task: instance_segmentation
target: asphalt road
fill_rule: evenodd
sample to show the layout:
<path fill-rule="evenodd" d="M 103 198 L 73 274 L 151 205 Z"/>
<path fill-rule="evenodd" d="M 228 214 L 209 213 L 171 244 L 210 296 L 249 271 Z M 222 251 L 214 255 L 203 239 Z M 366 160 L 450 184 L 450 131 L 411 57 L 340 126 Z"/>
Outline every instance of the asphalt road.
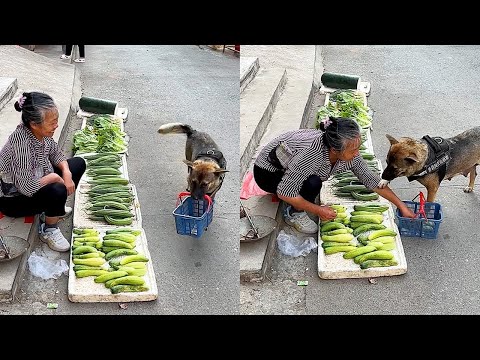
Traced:
<path fill-rule="evenodd" d="M 276 251 L 270 278 L 259 284 L 242 284 L 240 314 L 327 314 L 331 315 L 358 314 L 480 314 L 479 243 L 480 228 L 477 215 L 480 210 L 479 186 L 480 178 L 476 180 L 476 192 L 468 194 L 462 191 L 468 180 L 461 176 L 443 182 L 435 200 L 442 205 L 443 217 L 437 240 L 401 237 L 409 269 L 405 275 L 377 278 L 373 283 L 366 279 L 321 280 L 317 274 L 317 253 L 312 253 L 304 258 L 290 258 Z M 374 111 L 373 146 L 384 167 L 389 144 L 384 134 L 390 134 L 395 137 L 408 136 L 420 139 L 423 135 L 449 137 L 480 124 L 478 117 L 479 110 L 480 82 L 480 46 L 322 46 L 323 67 L 325 71 L 359 75 L 363 81 L 371 82 L 372 89 L 367 103 Z M 410 183 L 404 178 L 393 180 L 391 187 L 403 200 L 411 200 L 424 188 L 417 182 Z M 297 280 L 309 280 L 308 286 L 297 286 Z"/>
<path fill-rule="evenodd" d="M 67 278 L 63 275 L 57 280 L 44 281 L 34 277 L 27 270 L 16 304 L 0 304 L 0 312 L 11 314 L 238 314 L 239 292 L 238 234 L 239 134 L 239 57 L 230 52 L 215 51 L 205 46 L 188 45 L 176 46 L 112 46 L 86 45 L 86 63 L 75 65 L 80 69 L 83 95 L 118 101 L 120 107 L 128 107 L 129 113 L 125 129 L 130 138 L 127 162 L 130 181 L 136 186 L 145 231 L 157 281 L 158 299 L 154 301 L 129 303 L 126 309 L 121 309 L 117 303 L 70 303 L 67 297 Z M 187 166 L 183 163 L 186 137 L 182 134 L 162 136 L 157 133 L 158 126 L 169 122 L 183 122 L 199 130 L 208 132 L 221 148 L 227 161 L 227 167 L 231 172 L 227 173 L 222 188 L 216 196 L 213 221 L 200 239 L 176 234 L 173 212 L 177 195 L 186 188 Z M 59 59 L 61 46 L 37 46 L 36 53 Z M 58 302 L 57 310 L 46 309 L 46 302 Z M 80 126 L 72 123 L 70 133 Z"/>

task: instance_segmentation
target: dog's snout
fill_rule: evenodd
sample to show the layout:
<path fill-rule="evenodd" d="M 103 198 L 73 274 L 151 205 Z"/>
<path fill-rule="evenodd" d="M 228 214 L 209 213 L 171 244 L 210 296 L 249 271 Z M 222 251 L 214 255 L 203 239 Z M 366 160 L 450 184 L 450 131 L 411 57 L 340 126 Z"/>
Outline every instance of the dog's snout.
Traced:
<path fill-rule="evenodd" d="M 205 192 L 204 190 L 200 188 L 196 188 L 192 193 L 192 197 L 196 200 L 200 200 L 204 198 L 205 194 Z"/>
<path fill-rule="evenodd" d="M 396 177 L 393 170 L 391 168 L 387 167 L 382 173 L 381 177 L 383 180 L 390 181 L 394 179 Z"/>

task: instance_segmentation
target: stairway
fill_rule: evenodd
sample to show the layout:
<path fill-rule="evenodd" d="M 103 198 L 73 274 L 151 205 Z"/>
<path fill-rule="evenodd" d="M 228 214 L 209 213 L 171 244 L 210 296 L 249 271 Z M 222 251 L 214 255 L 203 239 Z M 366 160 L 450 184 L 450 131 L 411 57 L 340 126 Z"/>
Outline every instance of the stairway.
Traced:
<path fill-rule="evenodd" d="M 11 133 L 21 121 L 21 114 L 14 109 L 14 103 L 23 92 L 36 91 L 44 92 L 52 96 L 59 110 L 59 129 L 54 133 L 54 138 L 62 148 L 65 142 L 69 123 L 75 121 L 78 108 L 78 101 L 81 95 L 80 76 L 75 66 L 64 63 L 59 58 L 61 51 L 60 45 L 52 50 L 59 52 L 51 59 L 19 46 L 11 45 L 0 45 L 0 73 L 4 77 L 0 77 L 0 139 L 0 149 L 4 145 Z M 0 262 L 0 302 L 10 302 L 15 300 L 15 295 L 20 286 L 22 278 L 27 266 L 27 260 L 31 252 L 38 243 L 38 216 L 15 218 L 7 217 L 0 213 L 0 231 L 4 236 L 12 235 L 21 237 L 29 242 L 29 248 L 24 254 L 10 261 Z M 56 256 L 66 258 L 66 254 L 51 252 Z M 64 153 L 68 153 L 68 148 Z"/>
<path fill-rule="evenodd" d="M 312 57 L 311 68 L 300 66 L 296 68 L 294 63 L 265 68 L 262 67 L 262 58 L 250 57 L 246 58 L 242 55 L 241 61 L 240 128 L 240 174 L 242 180 L 247 171 L 251 171 L 254 162 L 258 153 L 265 144 L 284 132 L 304 127 L 314 92 L 312 82 L 314 57 Z M 272 202 L 272 195 L 251 197 L 247 200 L 241 200 L 250 215 L 264 215 L 276 219 L 278 225 L 270 235 L 260 240 L 251 242 L 244 242 L 240 244 L 240 281 L 249 282 L 263 281 L 269 270 L 276 246 L 276 238 L 283 223 L 282 212 L 279 208 L 279 202 Z"/>

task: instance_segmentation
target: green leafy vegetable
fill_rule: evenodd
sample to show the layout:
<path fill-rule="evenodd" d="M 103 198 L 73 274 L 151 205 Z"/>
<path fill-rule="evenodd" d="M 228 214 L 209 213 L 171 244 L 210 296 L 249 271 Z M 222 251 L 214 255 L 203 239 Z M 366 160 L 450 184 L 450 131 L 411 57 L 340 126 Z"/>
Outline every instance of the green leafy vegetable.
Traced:
<path fill-rule="evenodd" d="M 361 94 L 353 90 L 337 90 L 331 94 L 328 104 L 325 106 L 320 107 L 317 113 L 317 117 L 316 128 L 318 129 L 321 121 L 327 117 L 327 116 L 342 117 L 350 118 L 358 122 L 361 128 L 367 128 L 371 126 L 372 120 L 371 116 L 369 114 L 369 108 L 364 105 L 363 98 Z"/>
<path fill-rule="evenodd" d="M 121 131 L 121 127 L 117 119 L 107 115 L 95 115 L 87 120 L 87 126 L 82 130 L 76 131 L 73 138 L 73 151 L 77 153 L 84 153 L 95 152 L 99 153 L 110 152 L 119 153 L 127 150 L 127 142 L 125 139 L 125 133 Z"/>

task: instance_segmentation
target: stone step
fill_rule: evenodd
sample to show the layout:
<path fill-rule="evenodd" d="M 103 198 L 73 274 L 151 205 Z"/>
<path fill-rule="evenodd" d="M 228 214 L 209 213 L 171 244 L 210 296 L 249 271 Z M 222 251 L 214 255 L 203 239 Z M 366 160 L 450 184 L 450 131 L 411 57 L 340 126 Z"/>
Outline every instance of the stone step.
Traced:
<path fill-rule="evenodd" d="M 270 266 L 270 260 L 273 256 L 275 248 L 275 241 L 271 241 L 272 237 L 275 240 L 279 231 L 278 225 L 271 234 L 264 238 L 256 241 L 241 243 L 240 248 L 240 280 L 244 282 L 255 282 L 262 281 Z M 262 215 L 275 218 L 278 224 L 281 224 L 282 218 L 281 214 L 277 211 L 279 202 L 272 202 L 272 195 L 257 197 L 252 197 L 247 200 L 242 200 L 242 203 L 247 210 L 249 215 Z"/>
<path fill-rule="evenodd" d="M 0 77 L 0 110 L 12 99 L 16 92 L 18 88 L 18 83 L 16 78 L 8 77 Z"/>
<path fill-rule="evenodd" d="M 272 202 L 272 195 L 265 196 L 256 196 L 242 202 L 250 215 L 264 215 L 276 219 L 278 225 L 271 234 L 263 239 L 253 242 L 241 243 L 240 248 L 240 279 L 244 282 L 258 282 L 263 280 L 270 270 L 273 257 L 276 245 L 276 239 L 280 230 L 283 225 L 283 216 L 282 212 L 283 206 L 279 208 L 280 202 Z M 268 125 L 252 157 L 248 167 L 251 171 L 254 162 L 259 152 L 266 144 L 279 135 L 287 131 L 305 127 L 308 121 L 308 117 L 315 91 L 312 85 L 312 81 L 304 78 L 289 78 L 288 83 L 283 91 Z"/>
<path fill-rule="evenodd" d="M 0 230 L 3 236 L 13 235 L 27 240 L 29 244 L 27 251 L 22 255 L 10 261 L 2 261 L 0 264 L 0 302 L 11 302 L 15 300 L 15 295 L 21 283 L 26 268 L 28 257 L 34 246 L 37 238 L 38 216 L 15 218 L 5 216 L 0 213 Z"/>
<path fill-rule="evenodd" d="M 240 92 L 241 94 L 248 85 L 255 77 L 259 69 L 259 61 L 257 57 L 240 57 Z"/>
<path fill-rule="evenodd" d="M 242 179 L 250 163 L 256 149 L 269 123 L 287 79 L 287 74 L 285 69 L 275 68 L 267 70 L 260 70 L 253 81 L 251 81 L 249 85 L 240 95 L 240 150 L 241 158 L 240 163 L 241 177 Z"/>
<path fill-rule="evenodd" d="M 31 91 L 31 89 L 48 93 L 54 100 L 58 107 L 59 113 L 59 127 L 54 134 L 54 138 L 63 149 L 68 133 L 69 122 L 77 120 L 78 102 L 81 96 L 80 74 L 74 65 L 68 65 L 62 62 L 55 56 L 54 60 L 18 46 L 10 45 L 0 45 L 0 74 L 6 74 L 11 78 L 15 79 L 15 90 L 11 90 L 14 97 L 18 97 L 23 91 Z M 33 248 L 38 246 L 38 216 L 23 218 L 10 218 L 0 214 L 0 231 L 4 235 L 14 235 L 25 239 L 30 243 L 29 248 L 22 256 L 12 260 L 0 263 L 0 302 L 14 301 L 27 267 L 27 261 Z M 21 114 L 15 110 L 13 104 L 16 99 L 10 96 L 0 114 L 0 149 L 21 120 Z"/>

